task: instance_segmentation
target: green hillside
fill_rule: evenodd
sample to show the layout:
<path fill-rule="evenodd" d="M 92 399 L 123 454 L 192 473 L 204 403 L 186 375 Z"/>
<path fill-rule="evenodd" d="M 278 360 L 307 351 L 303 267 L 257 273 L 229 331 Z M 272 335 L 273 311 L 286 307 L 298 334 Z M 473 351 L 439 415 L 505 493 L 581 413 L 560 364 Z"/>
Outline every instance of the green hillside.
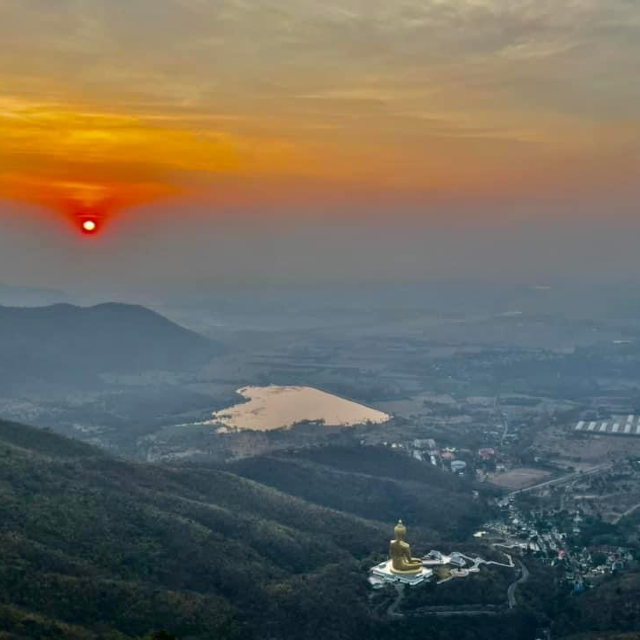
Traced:
<path fill-rule="evenodd" d="M 252 637 L 246 627 L 264 630 L 257 637 L 281 637 L 291 611 L 307 610 L 306 604 L 323 605 L 321 594 L 330 589 L 331 596 L 340 595 L 334 616 L 344 607 L 350 611 L 355 623 L 367 617 L 364 594 L 366 587 L 358 560 L 384 545 L 388 533 L 380 525 L 311 505 L 223 471 L 177 469 L 120 462 L 91 448 L 36 429 L 0 422 L 0 594 L 2 630 L 26 611 L 36 613 L 42 621 L 53 620 L 93 631 L 112 629 L 132 638 L 158 628 L 168 628 L 179 636 L 210 637 L 202 631 L 215 632 L 221 638 Z M 265 621 L 275 629 L 265 635 Z M 318 637 L 315 630 L 299 637 Z M 322 619 L 331 626 L 331 612 Z"/>
<path fill-rule="evenodd" d="M 320 505 L 359 515 L 365 518 L 390 522 L 403 518 L 408 522 L 421 527 L 422 531 L 413 530 L 412 540 L 465 539 L 487 518 L 487 507 L 483 498 L 473 499 L 471 485 L 454 475 L 382 447 L 339 447 L 335 446 L 248 458 L 232 463 L 229 467 L 233 472 Z"/>
<path fill-rule="evenodd" d="M 386 550 L 392 521 L 369 520 L 311 503 L 225 470 L 203 467 L 145 465 L 120 461 L 90 447 L 31 427 L 0 422 L 0 639 L 61 638 L 75 640 L 126 640 L 145 637 L 164 629 L 182 640 L 389 640 L 404 638 L 484 640 L 532 640 L 535 626 L 527 615 L 518 612 L 494 618 L 476 618 L 463 629 L 456 619 L 391 620 L 384 614 L 396 592 L 374 598 L 366 582 L 368 566 Z M 307 460 L 323 483 L 322 469 L 331 470 L 331 465 Z M 336 455 L 334 473 L 346 466 L 346 458 Z M 418 539 L 432 535 L 427 529 L 411 527 Z M 406 480 L 420 486 L 428 492 L 427 481 Z M 452 491 L 450 502 L 466 496 Z M 380 490 L 374 482 L 371 490 L 374 496 Z"/>

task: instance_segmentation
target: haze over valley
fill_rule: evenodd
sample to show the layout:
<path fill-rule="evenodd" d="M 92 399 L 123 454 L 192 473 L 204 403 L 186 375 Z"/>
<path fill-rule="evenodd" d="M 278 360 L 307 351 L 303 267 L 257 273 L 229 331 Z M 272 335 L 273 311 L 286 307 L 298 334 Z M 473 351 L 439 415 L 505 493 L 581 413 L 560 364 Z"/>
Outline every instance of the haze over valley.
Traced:
<path fill-rule="evenodd" d="M 607 309 L 594 311 L 591 302 L 598 288 L 556 291 L 554 286 L 488 286 L 475 282 L 354 290 L 323 287 L 314 294 L 283 288 L 262 299 L 249 292 L 184 304 L 159 299 L 154 307 L 167 315 L 124 303 L 87 306 L 1 307 L 3 382 L 0 412 L 4 459 L 5 486 L 11 487 L 3 518 L 14 527 L 31 514 L 18 497 L 31 469 L 38 468 L 47 484 L 32 485 L 42 500 L 68 500 L 66 468 L 73 465 L 74 491 L 91 492 L 125 472 L 138 497 L 131 500 L 113 494 L 92 504 L 107 525 L 83 531 L 83 539 L 90 549 L 96 536 L 108 536 L 100 560 L 72 547 L 78 525 L 90 512 L 56 501 L 40 527 L 3 543 L 17 563 L 27 560 L 30 548 L 47 549 L 31 570 L 53 572 L 56 585 L 46 603 L 35 606 L 32 578 L 16 587 L 10 572 L 3 579 L 22 595 L 8 597 L 13 632 L 36 614 L 43 629 L 62 629 L 67 637 L 98 638 L 91 612 L 65 609 L 60 599 L 80 588 L 109 592 L 109 626 L 129 638 L 159 627 L 190 638 L 215 627 L 224 639 L 268 617 L 277 637 L 292 637 L 287 621 L 270 608 L 281 601 L 265 594 L 313 575 L 311 591 L 289 606 L 300 612 L 334 584 L 361 627 L 385 639 L 409 632 L 402 618 L 430 621 L 438 610 L 451 617 L 431 633 L 434 638 L 456 637 L 460 612 L 473 611 L 483 620 L 474 637 L 533 638 L 533 633 L 553 629 L 554 638 L 592 629 L 583 607 L 605 610 L 606 580 L 635 581 L 638 526 L 640 439 L 577 433 L 576 422 L 627 420 L 627 412 L 640 414 L 638 326 L 629 288 L 610 291 Z M 406 593 L 398 617 L 384 613 L 393 603 L 393 590 L 367 592 L 367 567 L 376 565 L 389 534 L 388 523 L 401 516 L 410 523 L 413 544 L 491 562 L 459 582 L 439 568 L 432 587 Z M 252 563 L 222 570 L 214 544 L 222 532 L 257 526 L 242 552 Z M 310 520 L 296 536 L 317 550 L 300 565 L 284 548 L 273 557 L 277 527 L 299 527 L 300 518 Z M 126 573 L 136 586 L 117 595 L 88 576 L 97 571 L 107 581 L 123 575 L 113 556 L 123 543 L 138 567 Z M 333 608 L 325 623 L 339 625 L 345 638 L 360 637 Z M 348 577 L 329 560 L 347 540 Z M 253 619 L 245 618 L 238 588 L 250 599 L 262 599 Z M 175 554 L 181 559 L 180 582 L 161 574 Z M 164 526 L 143 521 L 138 509 L 162 510 Z M 609 567 L 606 549 L 622 549 L 618 579 Z M 592 586 L 588 600 L 566 600 L 576 584 Z M 224 510 L 235 504 L 224 523 L 205 515 L 213 504 Z M 154 540 L 155 560 L 141 556 L 140 536 Z M 177 533 L 178 547 L 165 536 L 186 517 L 196 523 Z M 132 619 L 123 604 L 132 600 L 151 613 Z M 315 617 L 302 636 L 313 639 L 326 633 Z M 637 623 L 613 618 L 600 624 L 622 631 Z M 75 524 L 62 531 L 56 522 L 64 510 Z M 527 584 L 511 588 L 519 579 L 518 562 L 526 567 Z M 115 531 L 115 522 L 133 522 L 140 530 Z M 51 431 L 90 444 L 88 448 L 54 436 Z M 150 588 L 165 594 L 150 607 Z M 200 578 L 202 558 L 206 558 L 210 578 Z M 16 421 L 48 428 L 43 433 L 18 425 Z M 77 573 L 72 567 L 89 562 L 94 568 Z M 558 575 L 557 555 L 569 557 Z M 67 558 L 49 569 L 49 557 Z M 568 617 L 553 613 L 559 601 Z"/>

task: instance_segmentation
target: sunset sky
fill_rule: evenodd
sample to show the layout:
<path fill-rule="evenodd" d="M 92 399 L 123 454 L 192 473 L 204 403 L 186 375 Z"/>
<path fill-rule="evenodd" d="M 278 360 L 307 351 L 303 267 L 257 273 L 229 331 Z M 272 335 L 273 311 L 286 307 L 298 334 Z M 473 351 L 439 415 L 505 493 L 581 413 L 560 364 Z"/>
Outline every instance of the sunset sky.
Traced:
<path fill-rule="evenodd" d="M 640 190 L 640 9 L 637 0 L 117 0 L 0 0 L 0 208 L 4 219 L 35 215 L 62 222 L 90 212 L 103 217 L 173 219 L 183 211 L 198 210 L 193 220 L 229 223 L 268 215 L 298 222 L 318 215 L 395 224 L 404 214 L 413 224 L 431 224 L 445 208 L 455 224 L 468 224 L 480 210 L 484 222 L 502 224 L 515 210 L 544 219 L 633 218 Z"/>

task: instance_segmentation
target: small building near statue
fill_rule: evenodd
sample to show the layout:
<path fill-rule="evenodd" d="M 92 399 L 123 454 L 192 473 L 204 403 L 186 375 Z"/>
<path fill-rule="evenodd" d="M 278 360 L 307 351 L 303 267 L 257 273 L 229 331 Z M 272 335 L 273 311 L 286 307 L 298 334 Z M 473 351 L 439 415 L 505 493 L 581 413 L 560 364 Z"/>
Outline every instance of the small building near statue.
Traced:
<path fill-rule="evenodd" d="M 465 461 L 461 460 L 453 460 L 451 463 L 451 471 L 454 473 L 464 473 L 467 468 L 467 464 Z"/>
<path fill-rule="evenodd" d="M 397 583 L 415 586 L 427 581 L 432 577 L 433 571 L 423 565 L 422 559 L 411 557 L 410 545 L 405 541 L 406 533 L 406 528 L 400 520 L 394 530 L 395 538 L 390 541 L 389 554 L 389 559 L 372 568 L 369 582 L 375 587 L 379 587 L 387 583 Z"/>
<path fill-rule="evenodd" d="M 441 566 L 447 564 L 448 560 L 448 557 L 446 557 L 439 551 L 435 550 L 431 550 L 427 555 L 423 557 L 422 561 L 424 566 Z"/>

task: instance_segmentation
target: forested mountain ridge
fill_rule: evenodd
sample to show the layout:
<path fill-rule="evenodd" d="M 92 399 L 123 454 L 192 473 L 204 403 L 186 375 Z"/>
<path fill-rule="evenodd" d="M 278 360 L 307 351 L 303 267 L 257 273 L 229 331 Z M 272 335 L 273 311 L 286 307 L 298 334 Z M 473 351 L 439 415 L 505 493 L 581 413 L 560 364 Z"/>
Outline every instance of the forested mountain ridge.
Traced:
<path fill-rule="evenodd" d="M 222 352 L 222 346 L 180 326 L 152 311 L 137 305 L 107 303 L 89 307 L 80 307 L 69 304 L 57 304 L 46 307 L 25 308 L 0 306 L 0 382 L 10 383 L 84 381 L 105 372 L 136 373 L 147 370 L 162 369 L 178 370 L 206 362 L 211 356 Z"/>
<path fill-rule="evenodd" d="M 355 626 L 367 623 L 366 582 L 359 560 L 384 544 L 388 534 L 382 525 L 309 504 L 221 470 L 160 467 L 119 461 L 90 447 L 31 427 L 0 422 L 0 633 L 8 637 L 33 637 L 21 621 L 26 618 L 65 637 L 73 627 L 76 637 L 137 637 L 163 627 L 184 638 L 317 638 L 337 624 L 337 638 L 355 637 Z M 296 617 L 294 636 L 291 619 Z"/>
<path fill-rule="evenodd" d="M 487 518 L 487 503 L 482 497 L 472 497 L 472 484 L 456 476 L 383 447 L 333 446 L 246 458 L 229 464 L 228 468 L 233 472 L 313 503 L 374 520 L 389 522 L 402 518 L 421 527 L 412 536 L 415 541 L 424 536 L 432 542 L 439 539 L 465 539 Z"/>

